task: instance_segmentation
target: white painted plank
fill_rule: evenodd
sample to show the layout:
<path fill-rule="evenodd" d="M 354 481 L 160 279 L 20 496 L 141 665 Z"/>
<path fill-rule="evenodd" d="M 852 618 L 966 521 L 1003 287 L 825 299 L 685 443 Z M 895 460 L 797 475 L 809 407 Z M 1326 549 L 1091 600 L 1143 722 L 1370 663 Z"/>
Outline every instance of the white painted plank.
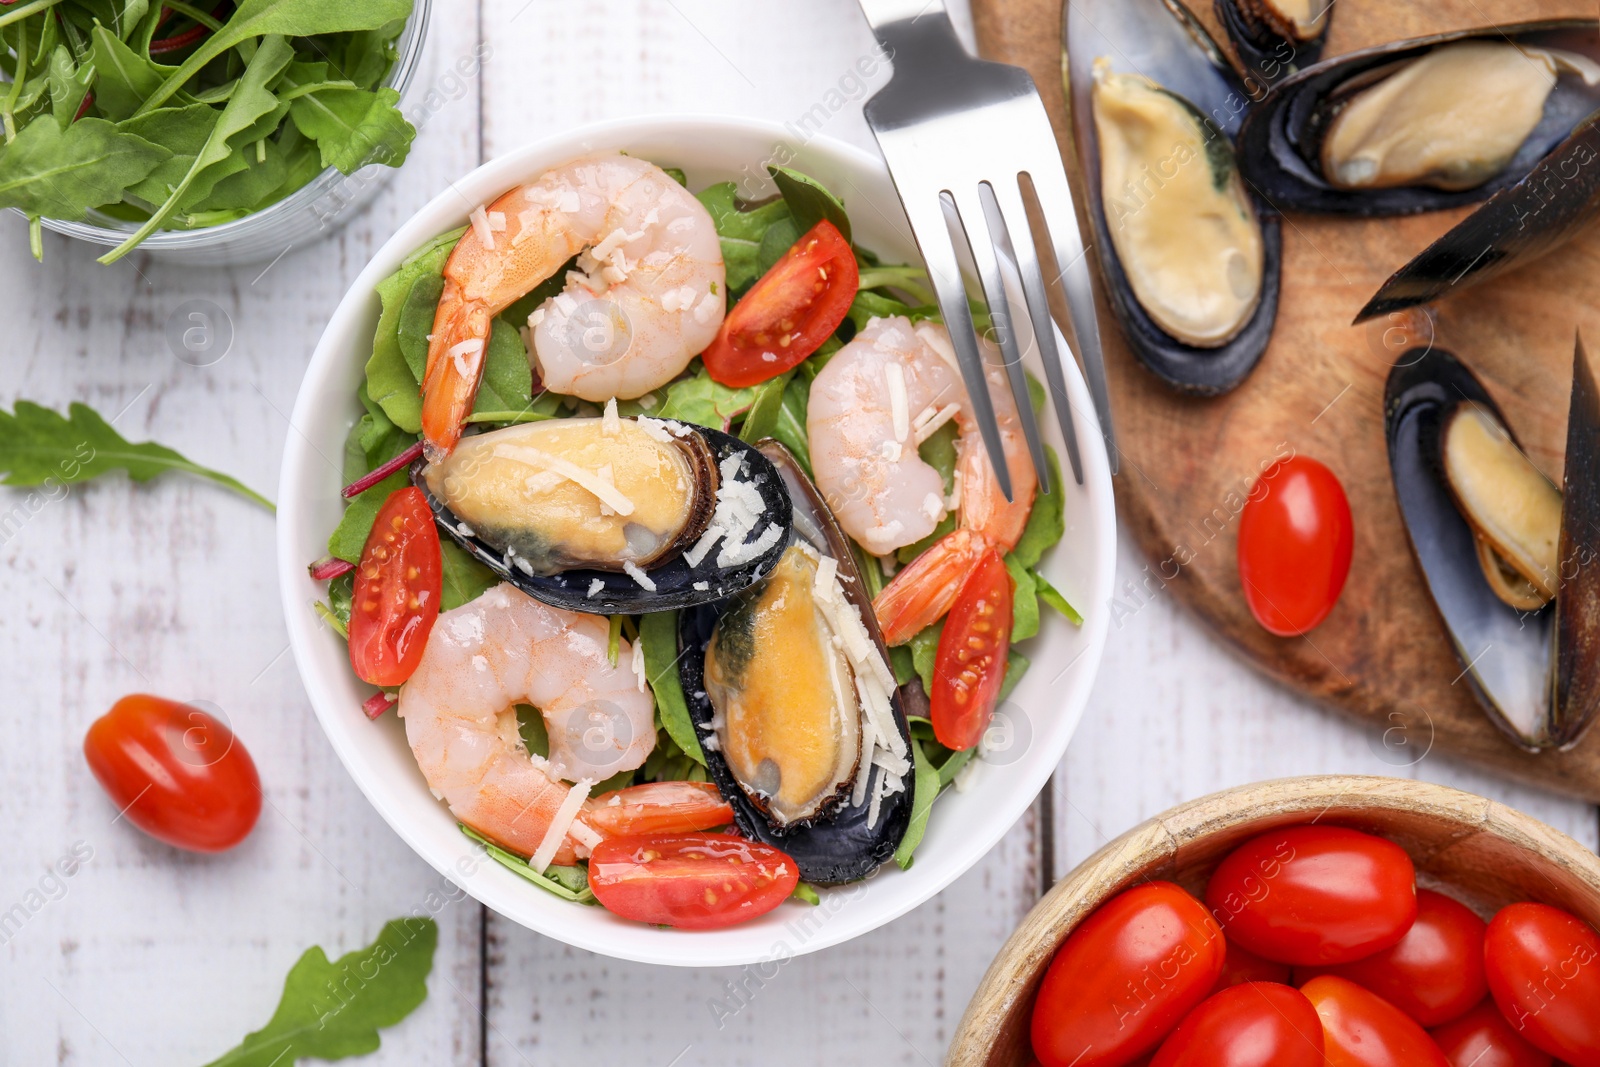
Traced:
<path fill-rule="evenodd" d="M 1 546 L 8 623 L 0 632 L 0 662 L 7 664 L 0 797 L 0 913 L 18 901 L 46 899 L 0 946 L 0 1064 L 205 1063 L 270 1018 L 289 966 L 313 943 L 336 955 L 367 943 L 389 917 L 438 909 L 440 943 L 429 1003 L 384 1038 L 383 1063 L 479 1063 L 479 907 L 449 900 L 454 891 L 392 834 L 357 791 L 321 735 L 288 656 L 275 575 L 272 519 L 259 508 L 200 481 L 176 476 L 139 488 L 119 476 L 79 488 L 43 509 Z M 140 255 L 112 269 L 95 266 L 92 250 L 47 235 L 44 266 L 27 259 L 26 229 L 8 214 L 0 217 L 0 268 L 7 280 L 7 405 L 19 395 L 58 407 L 84 399 L 134 439 L 156 438 L 273 496 L 289 410 L 310 352 L 333 306 L 380 240 L 478 155 L 477 91 L 472 87 L 433 113 L 404 173 L 336 239 L 289 253 L 259 280 L 263 264 L 227 270 L 159 268 Z M 257 829 L 238 849 L 215 858 L 183 854 L 150 840 L 123 821 L 88 772 L 79 747 L 88 724 L 124 693 L 142 690 L 219 705 L 248 746 L 262 775 L 267 803 Z M 163 333 L 176 307 L 189 299 L 207 299 L 224 309 L 236 334 L 230 353 L 212 366 L 196 367 L 176 359 Z M 476 44 L 477 24 L 471 13 L 436 19 L 424 82 Z M 58 890 L 46 868 L 79 841 L 93 858 Z M 26 491 L 0 489 L 0 512 L 28 499 Z"/>

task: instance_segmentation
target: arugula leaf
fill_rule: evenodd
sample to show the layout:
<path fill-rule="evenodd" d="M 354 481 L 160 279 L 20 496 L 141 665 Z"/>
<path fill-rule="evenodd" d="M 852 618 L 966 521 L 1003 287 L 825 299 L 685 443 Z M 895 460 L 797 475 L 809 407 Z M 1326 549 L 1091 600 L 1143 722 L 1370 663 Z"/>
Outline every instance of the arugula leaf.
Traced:
<path fill-rule="evenodd" d="M 264 1027 L 247 1035 L 241 1043 L 206 1067 L 286 1067 L 308 1056 L 329 1060 L 370 1053 L 380 1048 L 379 1030 L 397 1024 L 427 998 L 426 979 L 431 971 L 438 937 L 437 924 L 430 918 L 410 917 L 387 922 L 372 945 L 329 961 L 320 945 L 308 949 L 289 972 L 276 1011 Z"/>
<path fill-rule="evenodd" d="M 788 168 L 769 165 L 768 170 L 790 210 L 798 234 L 803 234 L 824 219 L 833 223 L 848 244 L 852 238 L 851 225 L 843 203 L 814 178 Z"/>
<path fill-rule="evenodd" d="M 914 668 L 923 685 L 925 693 L 933 694 L 933 675 L 938 645 L 944 623 L 940 620 L 914 635 L 905 645 L 911 649 Z"/>
<path fill-rule="evenodd" d="M 400 470 L 354 497 L 346 508 L 339 523 L 328 539 L 328 550 L 330 555 L 354 564 L 359 563 L 365 543 L 380 509 L 391 493 L 410 484 L 406 470 Z"/>
<path fill-rule="evenodd" d="M 141 56 L 102 25 L 96 25 L 92 32 L 92 52 L 96 78 L 94 85 L 96 105 L 102 115 L 114 121 L 131 117 L 145 98 L 160 85 L 164 77 L 164 71 L 158 64 Z"/>
<path fill-rule="evenodd" d="M 82 483 L 113 470 L 125 470 L 135 482 L 145 482 L 168 471 L 181 471 L 207 478 L 275 511 L 273 503 L 226 474 L 197 465 L 177 452 L 153 442 L 130 443 L 89 406 L 73 401 L 66 416 L 26 400 L 17 400 L 12 414 L 0 409 L 0 471 L 6 472 L 0 484 L 23 486 L 41 485 L 53 479 L 66 484 Z"/>
<path fill-rule="evenodd" d="M 784 390 L 783 398 L 771 436 L 785 446 L 794 456 L 808 477 L 812 477 L 812 470 L 807 429 L 807 418 L 809 394 L 809 384 L 793 378 Z"/>
<path fill-rule="evenodd" d="M 1033 574 L 1012 554 L 1008 554 L 1003 561 L 1014 583 L 1013 598 L 1013 616 L 1011 642 L 1017 642 L 1029 639 L 1038 633 L 1040 625 L 1037 588 Z"/>
<path fill-rule="evenodd" d="M 269 139 L 250 144 L 243 144 L 233 148 L 227 166 L 232 173 L 220 174 L 212 189 L 202 199 L 196 199 L 193 186 L 185 199 L 192 202 L 191 212 L 202 212 L 231 210 L 244 212 L 274 200 L 273 193 L 285 183 L 288 175 L 287 163 L 277 143 Z M 258 151 L 265 158 L 257 159 Z"/>
<path fill-rule="evenodd" d="M 441 553 L 443 584 L 440 609 L 447 611 L 473 601 L 502 580 L 489 568 L 477 560 L 465 549 L 451 540 L 441 538 Z"/>
<path fill-rule="evenodd" d="M 736 184 L 730 181 L 710 186 L 698 194 L 698 198 L 711 214 L 721 241 L 725 264 L 729 306 L 735 302 L 736 294 L 760 277 L 759 256 L 763 237 L 768 229 L 776 223 L 790 218 L 790 208 L 781 199 L 744 211 L 739 210 Z"/>
<path fill-rule="evenodd" d="M 700 765 L 705 765 L 704 755 L 688 711 L 678 674 L 677 611 L 662 611 L 639 616 L 639 640 L 643 644 L 646 675 L 655 696 L 657 714 L 662 726 L 681 751 Z"/>
<path fill-rule="evenodd" d="M 162 109 L 119 123 L 118 129 L 141 137 L 170 151 L 170 157 L 165 159 L 142 180 L 130 186 L 126 193 L 151 205 L 162 204 L 190 172 L 216 126 L 219 112 L 208 105 L 197 103 L 183 107 Z M 214 184 L 247 165 L 242 157 L 230 154 L 228 159 L 208 169 L 190 180 L 189 195 L 198 198 L 208 196 Z"/>
<path fill-rule="evenodd" d="M 462 227 L 434 238 L 404 260 L 397 272 L 376 285 L 382 311 L 374 334 L 373 351 L 365 367 L 368 391 L 372 399 L 381 406 L 395 424 L 409 433 L 421 433 L 421 402 L 418 390 L 422 367 L 413 372 L 402 345 L 401 330 L 402 316 L 413 287 L 425 276 L 440 276 L 452 250 L 466 228 Z M 426 347 L 421 355 L 425 364 Z M 426 345 L 425 333 L 421 340 Z"/>
<path fill-rule="evenodd" d="M 773 434 L 778 424 L 787 386 L 793 375 L 792 370 L 755 386 L 755 396 L 742 424 L 739 435 L 740 439 L 752 444 Z"/>
<path fill-rule="evenodd" d="M 758 277 L 766 275 L 796 242 L 799 238 L 802 232 L 792 218 L 785 218 L 777 221 L 764 232 L 757 254 L 757 263 Z"/>
<path fill-rule="evenodd" d="M 1082 616 L 1064 596 L 1050 584 L 1044 576 L 1035 571 L 1032 576 L 1036 586 L 1039 599 L 1062 614 L 1075 625 L 1081 626 L 1084 620 Z"/>
<path fill-rule="evenodd" d="M 140 110 L 141 114 L 157 108 L 214 59 L 254 38 L 278 36 L 305 37 L 342 32 L 380 29 L 412 15 L 413 0 L 346 0 L 332 4 L 324 0 L 242 0 L 222 30 L 210 35 L 162 85 L 148 97 Z"/>
<path fill-rule="evenodd" d="M 567 901 L 586 904 L 594 901 L 594 893 L 588 888 L 587 873 L 580 868 L 550 866 L 543 875 L 533 869 L 524 858 L 502 848 L 464 824 L 457 823 L 463 834 L 481 846 L 490 857 L 503 866 L 531 882 Z M 573 888 L 581 883 L 581 888 Z"/>
<path fill-rule="evenodd" d="M 52 112 L 57 123 L 63 128 L 71 124 L 89 89 L 89 84 L 95 73 L 92 64 L 81 69 L 74 59 L 72 51 L 64 44 L 58 46 L 52 55 L 49 70 Z"/>
<path fill-rule="evenodd" d="M 913 854 L 924 836 L 931 808 L 941 789 L 940 775 L 925 755 L 921 743 L 913 737 L 911 743 L 914 770 L 913 789 L 913 807 L 908 826 L 900 845 L 895 849 L 894 857 L 898 866 L 903 870 L 909 869 L 913 862 Z"/>
<path fill-rule="evenodd" d="M 474 404 L 474 412 L 501 412 L 526 410 L 532 402 L 532 374 L 527 351 L 517 330 L 502 319 L 496 318 L 491 325 L 491 334 L 486 346 L 484 366 Z"/>
<path fill-rule="evenodd" d="M 667 388 L 667 398 L 657 417 L 664 419 L 672 419 L 727 431 L 734 419 L 748 411 L 755 400 L 757 387 L 735 389 L 715 382 L 701 364 L 695 376 L 677 381 Z"/>
<path fill-rule="evenodd" d="M 84 221 L 88 207 L 116 200 L 173 154 L 169 150 L 101 119 L 86 117 L 62 129 L 53 121 L 32 121 L 12 141 L 0 147 L 0 208 L 14 207 L 31 217 L 45 216 L 72 221 Z"/>
<path fill-rule="evenodd" d="M 997 698 L 997 703 L 1006 700 L 1019 682 L 1031 664 L 1030 658 L 1017 651 L 1014 647 L 1008 650 L 1007 666 Z"/>
<path fill-rule="evenodd" d="M 816 888 L 810 884 L 802 881 L 798 883 L 790 899 L 797 900 L 810 905 L 815 906 L 820 904 L 820 896 Z"/>
<path fill-rule="evenodd" d="M 123 257 L 163 224 L 178 207 L 193 182 L 205 169 L 227 159 L 231 153 L 229 139 L 242 134 L 244 141 L 259 139 L 249 135 L 257 123 L 277 111 L 281 106 L 267 85 L 278 75 L 293 56 L 293 49 L 282 36 L 269 36 L 262 40 L 227 104 L 218 117 L 210 135 L 185 176 L 172 191 L 167 199 L 135 233 L 114 250 L 99 259 L 100 263 L 109 265 Z M 149 113 L 148 102 L 139 114 Z M 239 21 L 237 14 L 230 27 Z M 223 35 L 213 34 L 212 41 Z"/>
<path fill-rule="evenodd" d="M 1063 486 L 1059 462 L 1054 450 L 1047 445 L 1045 449 L 1050 472 L 1051 493 L 1036 495 L 1025 529 L 1011 553 L 1026 570 L 1036 566 L 1043 552 L 1060 541 L 1064 533 L 1063 500 L 1062 492 Z"/>
<path fill-rule="evenodd" d="M 327 90 L 297 97 L 290 105 L 290 117 L 299 130 L 317 143 L 323 166 L 335 168 L 347 176 L 370 162 L 399 167 L 404 161 L 417 132 L 398 109 L 400 95 L 394 88 L 384 87 L 374 91 L 353 88 Z"/>

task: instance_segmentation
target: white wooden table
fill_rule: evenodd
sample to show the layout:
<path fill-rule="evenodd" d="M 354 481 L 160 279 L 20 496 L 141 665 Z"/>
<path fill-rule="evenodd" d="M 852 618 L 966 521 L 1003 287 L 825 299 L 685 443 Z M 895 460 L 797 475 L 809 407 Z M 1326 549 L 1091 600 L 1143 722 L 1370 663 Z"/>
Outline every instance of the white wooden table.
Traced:
<path fill-rule="evenodd" d="M 364 1063 L 417 1064 L 935 1064 L 991 955 L 1046 885 L 1111 837 L 1178 801 L 1250 780 L 1331 770 L 1416 775 L 1489 794 L 1530 812 L 1594 847 L 1600 828 L 1595 809 L 1499 782 L 1433 754 L 1414 766 L 1393 766 L 1377 739 L 1251 674 L 1168 599 L 1153 600 L 1113 630 L 1094 699 L 1051 791 L 976 868 L 934 901 L 860 941 L 767 970 L 670 971 L 617 962 L 561 946 L 484 911 L 417 859 L 366 804 L 323 739 L 289 658 L 275 580 L 272 521 L 254 506 L 201 482 L 175 477 L 141 488 L 114 477 L 48 502 L 3 540 L 5 620 L 0 625 L 0 913 L 27 896 L 56 858 L 85 841 L 94 858 L 0 944 L 0 1064 L 204 1064 L 269 1017 L 290 964 L 312 943 L 334 955 L 368 942 L 385 920 L 422 906 L 437 911 L 442 933 L 428 1000 Z M 528 140 L 594 120 L 647 112 L 708 111 L 796 121 L 820 102 L 833 114 L 823 132 L 871 148 L 851 68 L 874 44 L 852 0 L 584 0 L 440 0 L 421 78 L 438 90 L 411 161 L 371 208 L 334 239 L 291 253 L 269 269 L 176 270 L 137 256 L 111 270 L 95 266 L 91 250 L 48 236 L 43 267 L 28 259 L 24 227 L 0 216 L 5 401 L 90 402 L 132 439 L 155 438 L 273 495 L 291 402 L 323 322 L 371 252 L 450 178 Z M 175 852 L 120 821 L 80 756 L 85 728 L 119 696 L 135 690 L 207 702 L 221 709 L 248 743 L 262 774 L 268 802 L 256 832 L 232 853 L 207 859 Z M 176 359 L 163 334 L 172 310 L 196 297 L 220 304 L 236 329 L 228 357 L 201 369 Z M 479 74 L 462 78 L 453 68 L 477 50 L 486 56 Z M 0 489 L 0 513 L 26 502 L 26 492 Z M 1122 568 L 1130 581 L 1143 565 L 1126 546 Z"/>

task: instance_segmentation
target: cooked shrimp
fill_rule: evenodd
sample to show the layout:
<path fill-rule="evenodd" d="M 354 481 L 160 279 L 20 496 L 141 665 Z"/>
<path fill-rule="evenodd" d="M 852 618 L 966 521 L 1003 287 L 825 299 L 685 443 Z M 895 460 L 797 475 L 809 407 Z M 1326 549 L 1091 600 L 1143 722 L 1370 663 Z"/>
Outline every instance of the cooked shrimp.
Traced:
<path fill-rule="evenodd" d="M 1009 552 L 1024 530 L 1037 484 L 1017 411 L 1000 365 L 988 367 L 989 389 L 1013 483 L 1014 500 L 1007 502 L 992 471 L 944 326 L 898 318 L 873 320 L 820 371 L 809 393 L 808 436 L 817 484 L 845 530 L 872 553 L 881 555 L 929 536 L 949 511 L 940 474 L 918 456 L 917 446 L 950 417 L 958 426 L 956 490 L 960 526 L 917 558 L 885 588 L 873 605 L 889 644 L 901 643 L 948 612 L 964 579 L 988 547 Z"/>
<path fill-rule="evenodd" d="M 655 745 L 654 702 L 634 664 L 630 644 L 623 639 L 615 667 L 609 660 L 607 619 L 555 609 L 531 598 L 510 584 L 501 584 L 469 603 L 438 616 L 419 665 L 400 693 L 398 713 L 405 720 L 408 740 L 429 787 L 463 823 L 506 848 L 541 862 L 568 863 L 600 838 L 579 819 L 559 840 L 548 840 L 559 816 L 569 819 L 578 812 L 590 784 L 642 765 Z M 550 744 L 548 760 L 529 753 L 519 734 L 515 710 L 517 704 L 536 706 L 545 718 Z"/>
<path fill-rule="evenodd" d="M 602 153 L 577 159 L 547 171 L 534 182 L 508 191 L 486 209 L 479 208 L 447 261 L 427 359 L 422 422 L 430 458 L 440 458 L 454 447 L 475 398 L 493 318 L 577 257 L 579 270 L 568 273 L 564 291 L 545 301 L 530 317 L 533 357 L 546 389 L 596 402 L 637 397 L 671 380 L 716 336 L 725 311 L 725 273 L 719 238 L 712 217 L 694 196 L 654 164 L 614 153 Z"/>

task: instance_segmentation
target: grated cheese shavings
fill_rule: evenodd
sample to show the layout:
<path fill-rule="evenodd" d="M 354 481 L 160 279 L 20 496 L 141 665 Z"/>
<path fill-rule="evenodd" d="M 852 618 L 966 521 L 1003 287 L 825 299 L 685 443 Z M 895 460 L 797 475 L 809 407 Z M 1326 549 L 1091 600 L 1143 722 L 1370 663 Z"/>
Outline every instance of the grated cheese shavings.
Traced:
<path fill-rule="evenodd" d="M 476 237 L 485 250 L 494 251 L 496 247 L 493 235 L 493 229 L 487 215 L 485 206 L 480 204 L 468 215 L 473 230 Z M 504 228 L 502 214 L 502 229 Z"/>
<path fill-rule="evenodd" d="M 592 783 L 585 778 L 571 788 L 554 815 L 552 821 L 534 855 L 529 861 L 529 866 L 542 875 L 558 851 L 592 787 Z"/>

